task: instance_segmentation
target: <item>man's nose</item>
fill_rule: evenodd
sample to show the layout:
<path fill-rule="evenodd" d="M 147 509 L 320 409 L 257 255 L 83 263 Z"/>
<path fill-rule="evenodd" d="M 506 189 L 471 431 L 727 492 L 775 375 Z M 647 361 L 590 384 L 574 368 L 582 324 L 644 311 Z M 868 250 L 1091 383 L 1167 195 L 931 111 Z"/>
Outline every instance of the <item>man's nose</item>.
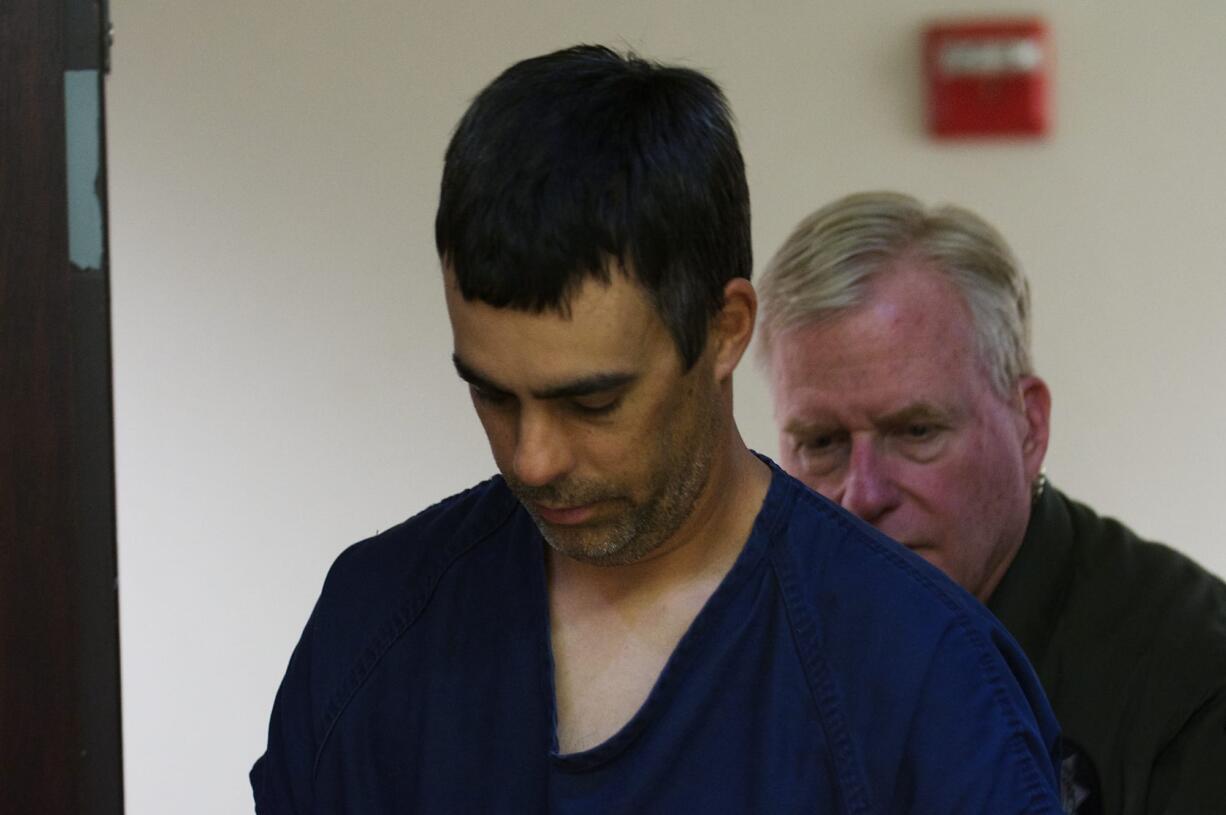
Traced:
<path fill-rule="evenodd" d="M 843 492 L 840 503 L 846 509 L 871 524 L 875 524 L 898 504 L 898 491 L 888 472 L 888 463 L 884 461 L 875 443 L 870 439 L 852 441 Z"/>
<path fill-rule="evenodd" d="M 516 478 L 522 483 L 529 486 L 543 486 L 553 482 L 566 474 L 572 469 L 574 461 L 570 443 L 564 429 L 543 410 L 533 411 L 526 410 L 521 415 L 513 466 Z"/>

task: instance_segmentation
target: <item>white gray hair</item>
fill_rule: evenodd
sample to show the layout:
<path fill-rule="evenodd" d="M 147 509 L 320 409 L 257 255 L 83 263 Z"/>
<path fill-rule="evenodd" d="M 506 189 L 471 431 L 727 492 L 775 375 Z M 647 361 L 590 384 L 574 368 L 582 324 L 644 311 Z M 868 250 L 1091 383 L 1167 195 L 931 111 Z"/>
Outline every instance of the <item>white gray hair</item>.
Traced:
<path fill-rule="evenodd" d="M 862 302 L 869 279 L 889 263 L 911 252 L 947 276 L 962 294 L 971 312 L 978 353 L 995 390 L 1004 398 L 1012 399 L 1018 378 L 1032 372 L 1030 353 L 1030 287 L 1006 242 L 994 228 L 976 214 L 953 205 L 928 209 L 911 196 L 890 192 L 871 192 L 849 195 L 826 206 L 802 220 L 765 268 L 758 287 L 761 316 L 758 353 L 768 366 L 773 339 L 790 328 L 831 319 Z"/>

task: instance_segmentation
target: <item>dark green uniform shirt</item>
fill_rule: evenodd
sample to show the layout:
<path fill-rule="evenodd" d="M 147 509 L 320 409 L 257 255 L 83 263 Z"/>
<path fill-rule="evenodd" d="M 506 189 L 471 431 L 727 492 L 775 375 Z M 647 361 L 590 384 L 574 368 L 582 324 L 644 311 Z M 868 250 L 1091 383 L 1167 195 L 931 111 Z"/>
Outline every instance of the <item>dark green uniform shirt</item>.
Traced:
<path fill-rule="evenodd" d="M 987 605 L 1021 644 L 1034 666 L 1062 726 L 1067 743 L 1065 777 L 1078 802 L 1076 812 L 1133 815 L 1144 813 L 1226 813 L 1226 584 L 1185 557 L 1164 546 L 1140 540 L 1132 531 L 1048 487 L 1034 508 L 1022 547 Z"/>

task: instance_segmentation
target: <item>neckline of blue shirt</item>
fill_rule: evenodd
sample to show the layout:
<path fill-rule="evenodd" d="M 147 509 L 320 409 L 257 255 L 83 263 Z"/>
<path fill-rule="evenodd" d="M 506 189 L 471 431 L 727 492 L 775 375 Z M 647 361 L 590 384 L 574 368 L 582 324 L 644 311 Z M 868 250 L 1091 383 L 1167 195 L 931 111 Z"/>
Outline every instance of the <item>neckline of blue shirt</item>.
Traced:
<path fill-rule="evenodd" d="M 544 562 L 544 549 L 548 544 L 538 535 L 541 555 L 537 587 L 540 613 L 544 622 L 541 644 L 544 663 L 545 691 L 551 722 L 550 762 L 557 771 L 579 773 L 596 769 L 614 760 L 624 752 L 667 706 L 682 684 L 691 661 L 707 634 L 717 627 L 721 615 L 757 568 L 779 524 L 786 516 L 786 507 L 794 493 L 779 467 L 769 458 L 754 452 L 771 470 L 771 482 L 744 547 L 725 576 L 684 633 L 641 706 L 622 727 L 606 740 L 587 750 L 565 754 L 558 752 L 556 692 Z"/>

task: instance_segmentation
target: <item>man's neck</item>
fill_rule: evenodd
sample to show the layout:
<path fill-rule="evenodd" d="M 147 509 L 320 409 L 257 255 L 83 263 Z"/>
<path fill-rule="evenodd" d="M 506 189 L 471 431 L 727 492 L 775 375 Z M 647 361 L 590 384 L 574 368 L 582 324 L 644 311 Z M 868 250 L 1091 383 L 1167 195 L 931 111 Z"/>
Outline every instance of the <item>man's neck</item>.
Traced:
<path fill-rule="evenodd" d="M 713 461 L 711 473 L 687 521 L 653 556 L 622 566 L 600 566 L 576 561 L 548 548 L 548 585 L 558 744 L 563 753 L 586 750 L 612 736 L 640 707 L 681 638 L 730 569 L 747 542 L 772 478 L 768 467 L 749 452 L 733 429 L 736 444 L 728 449 L 722 461 Z"/>

